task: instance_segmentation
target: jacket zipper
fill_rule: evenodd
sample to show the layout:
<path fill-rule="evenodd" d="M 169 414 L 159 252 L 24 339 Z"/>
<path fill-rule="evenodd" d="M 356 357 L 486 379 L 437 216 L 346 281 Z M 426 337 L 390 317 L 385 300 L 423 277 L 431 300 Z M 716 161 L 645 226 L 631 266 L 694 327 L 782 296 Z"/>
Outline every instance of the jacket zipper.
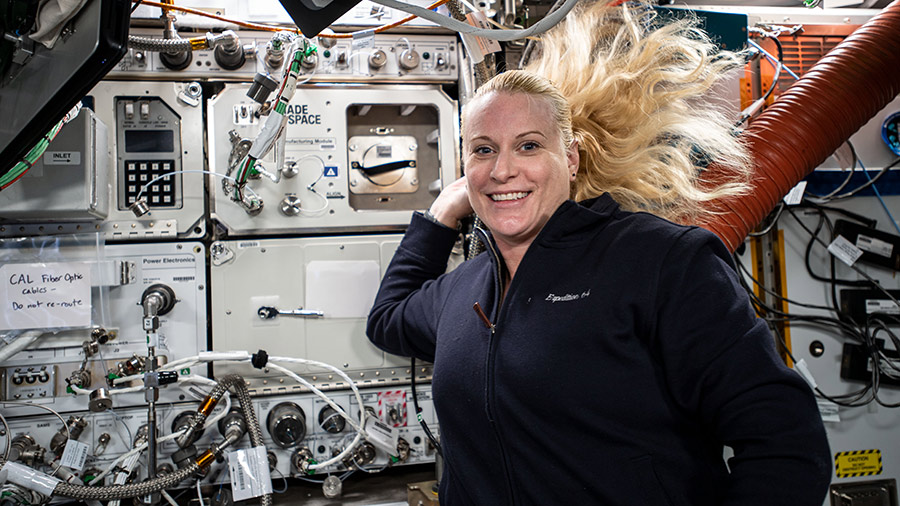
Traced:
<path fill-rule="evenodd" d="M 488 358 L 485 373 L 486 390 L 487 394 L 486 403 L 486 410 L 489 422 L 494 433 L 500 451 L 503 468 L 506 479 L 507 496 L 510 504 L 516 504 L 513 492 L 512 479 L 510 474 L 506 451 L 504 447 L 499 428 L 495 421 L 492 408 L 494 393 L 494 385 L 493 376 L 497 327 L 484 312 L 477 300 L 472 307 L 490 332 L 488 340 Z M 494 275 L 496 297 L 493 314 L 498 318 L 501 306 L 501 288 L 502 266 L 500 257 L 484 230 L 477 228 L 482 238 L 494 260 L 496 267 Z"/>

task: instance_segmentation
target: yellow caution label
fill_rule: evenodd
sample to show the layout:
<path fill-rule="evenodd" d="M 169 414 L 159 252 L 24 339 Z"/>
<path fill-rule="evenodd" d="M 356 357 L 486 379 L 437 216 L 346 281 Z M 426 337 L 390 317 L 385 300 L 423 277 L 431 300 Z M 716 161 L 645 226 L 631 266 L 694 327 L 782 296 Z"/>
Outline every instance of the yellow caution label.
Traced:
<path fill-rule="evenodd" d="M 876 449 L 871 449 L 867 450 L 862 450 L 839 452 L 835 454 L 835 473 L 837 478 L 842 478 L 857 477 L 881 474 L 883 470 L 881 450 Z"/>

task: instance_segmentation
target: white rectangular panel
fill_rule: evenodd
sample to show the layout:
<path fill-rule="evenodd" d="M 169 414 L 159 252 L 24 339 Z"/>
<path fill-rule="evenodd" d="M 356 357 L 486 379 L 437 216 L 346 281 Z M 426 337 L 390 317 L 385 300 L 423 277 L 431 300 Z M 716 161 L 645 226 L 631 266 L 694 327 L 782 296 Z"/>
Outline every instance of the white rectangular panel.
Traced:
<path fill-rule="evenodd" d="M 397 235 L 370 235 L 364 236 L 329 237 L 216 242 L 212 248 L 212 296 L 213 348 L 217 351 L 244 350 L 252 352 L 262 349 L 270 355 L 311 359 L 337 366 L 357 380 L 377 380 L 385 368 L 394 368 L 394 377 L 407 377 L 408 359 L 386 354 L 371 344 L 365 334 L 366 317 L 373 301 L 382 273 L 401 238 Z M 279 375 L 241 364 L 222 364 L 215 367 L 217 376 L 232 371 L 245 375 L 256 389 L 267 377 L 269 387 Z M 262 307 L 270 307 L 281 311 L 308 310 L 325 312 L 322 318 L 281 315 L 263 319 L 259 314 Z M 332 374 L 319 374 L 322 370 L 299 365 L 291 368 L 300 374 L 316 376 L 315 383 L 328 382 L 333 386 L 340 378 Z"/>

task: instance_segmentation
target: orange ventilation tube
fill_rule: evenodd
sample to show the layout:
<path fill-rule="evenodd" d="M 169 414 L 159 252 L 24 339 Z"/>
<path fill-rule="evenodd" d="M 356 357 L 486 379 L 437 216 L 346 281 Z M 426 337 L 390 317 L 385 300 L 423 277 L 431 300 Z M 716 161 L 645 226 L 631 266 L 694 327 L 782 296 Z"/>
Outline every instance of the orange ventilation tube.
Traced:
<path fill-rule="evenodd" d="M 748 234 L 795 185 L 836 151 L 838 147 L 900 93 L 900 0 L 895 0 L 826 55 L 750 124 L 744 133 L 755 163 L 752 192 L 742 197 L 713 201 L 708 207 L 717 213 L 711 221 L 702 225 L 719 236 L 732 252 L 744 241 Z M 711 165 L 707 171 L 712 183 L 716 182 L 716 165 Z"/>

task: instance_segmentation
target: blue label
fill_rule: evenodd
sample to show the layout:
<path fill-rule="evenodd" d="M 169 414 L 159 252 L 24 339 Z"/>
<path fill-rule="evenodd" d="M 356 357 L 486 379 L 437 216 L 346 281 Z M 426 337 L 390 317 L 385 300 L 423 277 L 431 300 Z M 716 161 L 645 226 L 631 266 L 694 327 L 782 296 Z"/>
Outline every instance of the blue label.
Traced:
<path fill-rule="evenodd" d="M 335 166 L 327 166 L 325 167 L 324 168 L 324 177 L 337 177 L 338 175 L 338 168 Z"/>

